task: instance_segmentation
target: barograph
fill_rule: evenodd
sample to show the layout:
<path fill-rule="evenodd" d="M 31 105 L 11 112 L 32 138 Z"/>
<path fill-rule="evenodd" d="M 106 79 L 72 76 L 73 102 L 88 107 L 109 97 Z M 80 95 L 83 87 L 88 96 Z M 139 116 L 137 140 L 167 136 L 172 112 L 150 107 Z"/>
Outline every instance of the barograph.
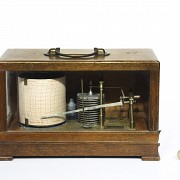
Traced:
<path fill-rule="evenodd" d="M 80 157 L 140 157 L 144 160 L 159 160 L 158 145 L 159 147 L 159 82 L 160 64 L 152 49 L 110 49 L 94 48 L 93 50 L 87 49 L 68 49 L 52 48 L 48 49 L 9 49 L 1 56 L 0 62 L 0 160 L 7 160 L 12 159 L 15 157 Z"/>

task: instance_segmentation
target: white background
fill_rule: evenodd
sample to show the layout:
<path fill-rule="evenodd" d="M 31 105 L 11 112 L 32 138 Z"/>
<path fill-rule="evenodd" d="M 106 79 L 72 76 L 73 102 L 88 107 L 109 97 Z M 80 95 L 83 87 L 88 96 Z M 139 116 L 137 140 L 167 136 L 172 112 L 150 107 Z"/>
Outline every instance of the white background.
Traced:
<path fill-rule="evenodd" d="M 91 48 L 95 47 L 112 48 L 152 48 L 156 54 L 161 63 L 160 98 L 160 128 L 162 131 L 160 135 L 160 141 L 161 145 L 159 149 L 161 161 L 157 162 L 145 162 L 140 159 L 124 158 L 73 158 L 69 158 L 35 159 L 31 158 L 21 159 L 16 158 L 11 162 L 0 162 L 0 179 L 19 179 L 33 180 L 36 179 L 79 179 L 137 179 L 142 180 L 163 179 L 180 180 L 180 160 L 177 159 L 177 151 L 180 150 L 180 110 L 179 106 L 180 100 L 180 6 L 180 0 L 90 0 L 50 0 L 5 0 L 0 2 L 0 55 L 8 48 L 48 48 L 60 46 L 62 48 Z"/>

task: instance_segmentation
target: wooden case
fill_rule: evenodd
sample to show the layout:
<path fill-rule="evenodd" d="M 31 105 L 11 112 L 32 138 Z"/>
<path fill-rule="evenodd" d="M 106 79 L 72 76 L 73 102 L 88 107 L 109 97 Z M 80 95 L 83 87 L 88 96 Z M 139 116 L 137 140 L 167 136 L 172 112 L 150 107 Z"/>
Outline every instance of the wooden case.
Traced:
<path fill-rule="evenodd" d="M 106 49 L 111 54 L 108 56 L 101 56 L 84 59 L 68 59 L 44 56 L 44 53 L 48 51 L 47 49 L 8 49 L 2 56 L 0 60 L 0 159 L 5 161 L 14 157 L 68 157 L 66 156 L 76 157 L 140 157 L 144 160 L 159 160 L 158 148 L 159 130 L 159 82 L 160 64 L 151 49 Z M 58 71 L 66 74 L 66 98 L 68 103 L 70 97 L 76 98 L 76 94 L 81 91 L 80 79 L 83 78 L 84 82 L 85 91 L 88 92 L 88 84 L 91 79 L 96 86 L 98 84 L 99 76 L 103 75 L 104 81 L 104 86 L 121 86 L 124 90 L 126 95 L 131 87 L 135 95 L 138 94 L 142 97 L 134 104 L 134 117 L 136 125 L 136 130 L 129 130 L 120 128 L 86 129 L 76 125 L 66 126 L 62 126 L 51 128 L 28 128 L 19 126 L 18 103 L 18 98 L 17 77 L 19 73 L 30 71 Z M 120 94 L 120 89 L 104 89 L 104 93 L 106 97 L 107 102 L 111 102 L 118 101 Z M 63 50 L 64 53 L 87 53 L 92 50 Z M 105 113 L 115 114 L 116 108 L 111 108 Z"/>

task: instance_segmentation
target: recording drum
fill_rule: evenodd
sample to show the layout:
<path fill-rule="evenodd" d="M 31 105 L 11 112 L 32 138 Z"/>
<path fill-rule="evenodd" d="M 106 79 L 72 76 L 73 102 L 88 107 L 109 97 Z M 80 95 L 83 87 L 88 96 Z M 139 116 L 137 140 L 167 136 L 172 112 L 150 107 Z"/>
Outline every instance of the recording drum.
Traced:
<path fill-rule="evenodd" d="M 53 114 L 60 111 L 60 112 L 64 112 L 66 109 L 66 95 L 65 78 L 64 74 L 57 72 L 30 72 L 26 73 L 23 73 L 19 74 L 18 78 L 19 94 L 19 105 L 20 123 L 26 126 L 44 127 L 58 125 L 58 124 L 62 124 L 65 120 L 65 114 L 60 117 L 55 117 L 46 119 L 42 119 L 42 117 L 46 114 Z"/>

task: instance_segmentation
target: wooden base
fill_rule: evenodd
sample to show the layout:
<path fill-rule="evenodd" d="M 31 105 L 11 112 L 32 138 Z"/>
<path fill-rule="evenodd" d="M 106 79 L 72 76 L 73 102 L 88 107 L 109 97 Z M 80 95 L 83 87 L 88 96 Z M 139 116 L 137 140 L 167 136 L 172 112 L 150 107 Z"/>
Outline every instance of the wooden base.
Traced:
<path fill-rule="evenodd" d="M 148 131 L 140 132 L 134 131 L 118 132 L 114 132 L 109 132 L 38 132 L 12 132 L 0 133 L 0 156 L 2 157 L 0 160 L 4 160 L 13 159 L 10 157 L 142 157 L 142 160 L 159 160 L 158 147 L 159 146 L 158 141 L 159 132 L 152 132 Z"/>

